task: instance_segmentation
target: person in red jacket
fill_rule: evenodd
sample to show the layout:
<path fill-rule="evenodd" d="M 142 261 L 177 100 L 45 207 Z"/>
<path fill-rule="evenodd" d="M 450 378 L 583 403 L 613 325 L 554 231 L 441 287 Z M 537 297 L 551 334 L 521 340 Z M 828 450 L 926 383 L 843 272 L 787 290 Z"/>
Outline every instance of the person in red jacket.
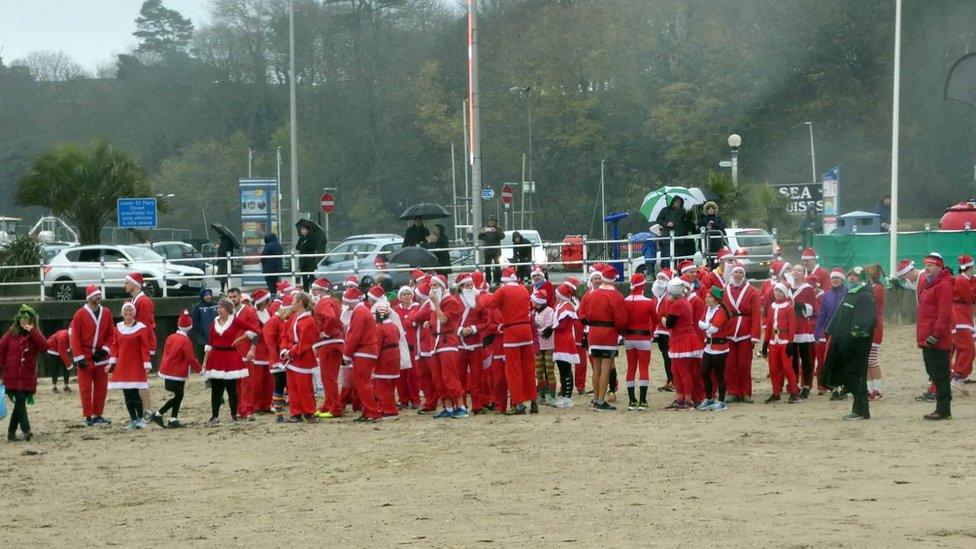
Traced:
<path fill-rule="evenodd" d="M 499 396 L 496 392 L 495 405 L 504 410 L 506 415 L 524 415 L 526 411 L 537 412 L 535 376 L 535 359 L 532 348 L 532 335 L 533 329 L 530 317 L 531 303 L 528 290 L 519 283 L 515 269 L 508 266 L 502 273 L 502 284 L 492 293 L 487 293 L 478 297 L 477 305 L 500 311 L 502 342 L 505 357 L 504 361 L 505 381 L 510 395 L 511 407 L 497 400 Z"/>
<path fill-rule="evenodd" d="M 531 292 L 542 291 L 546 296 L 546 305 L 554 309 L 556 304 L 555 293 L 555 289 L 552 283 L 546 278 L 546 274 L 541 265 L 533 265 L 530 277 L 532 285 Z"/>
<path fill-rule="evenodd" d="M 806 247 L 801 253 L 801 261 L 807 276 L 815 276 L 818 284 L 821 289 L 825 289 L 830 287 L 829 272 L 817 263 L 818 256 L 815 250 L 811 247 Z"/>
<path fill-rule="evenodd" d="M 608 265 L 600 273 L 600 286 L 586 294 L 580 307 L 580 319 L 589 329 L 588 334 L 589 352 L 593 359 L 594 375 L 594 409 L 608 411 L 617 409 L 606 401 L 607 392 L 610 380 L 610 372 L 614 367 L 614 362 L 618 352 L 617 344 L 620 333 L 627 328 L 629 319 L 627 307 L 623 297 L 615 285 L 618 274 L 614 267 Z"/>
<path fill-rule="evenodd" d="M 68 329 L 63 329 L 56 332 L 48 338 L 48 346 L 47 355 L 54 357 L 54 360 L 50 360 L 52 376 L 53 393 L 58 393 L 57 381 L 59 377 L 63 377 L 63 392 L 68 393 L 72 392 L 69 386 L 69 369 L 73 367 L 73 363 L 70 353 L 70 337 Z"/>
<path fill-rule="evenodd" d="M 580 359 L 576 344 L 576 334 L 578 319 L 573 301 L 575 292 L 570 285 L 563 283 L 556 290 L 557 305 L 554 313 L 553 336 L 554 345 L 553 358 L 558 368 L 561 383 L 559 396 L 556 400 L 554 405 L 559 408 L 566 408 L 574 406 L 571 398 L 574 386 L 574 377 L 573 366 L 579 363 Z"/>
<path fill-rule="evenodd" d="M 706 310 L 703 316 L 698 323 L 699 328 L 705 335 L 705 347 L 703 353 L 701 367 L 701 375 L 705 386 L 706 400 L 697 407 L 698 411 L 723 411 L 727 408 L 725 402 L 726 390 L 725 375 L 726 359 L 729 352 L 729 339 L 734 328 L 734 320 L 730 311 L 724 303 L 725 292 L 719 286 L 712 286 L 705 298 Z M 713 376 L 717 383 L 717 400 L 713 388 Z"/>
<path fill-rule="evenodd" d="M 674 383 L 675 399 L 665 410 L 690 410 L 694 408 L 692 371 L 699 363 L 704 348 L 691 305 L 687 297 L 692 291 L 691 285 L 680 277 L 675 277 L 667 283 L 667 300 L 662 311 L 662 323 L 669 331 L 669 355 L 671 360 Z"/>
<path fill-rule="evenodd" d="M 965 381 L 972 372 L 974 359 L 976 355 L 976 348 L 973 341 L 975 328 L 973 324 L 974 304 L 976 300 L 976 282 L 972 276 L 974 264 L 974 259 L 965 253 L 958 258 L 959 266 L 959 274 L 954 278 L 953 309 L 954 356 L 951 368 L 952 376 L 951 389 L 963 395 L 969 394 L 965 387 Z"/>
<path fill-rule="evenodd" d="M 237 417 L 243 421 L 250 420 L 254 411 L 255 387 L 256 377 L 253 372 L 254 368 L 254 359 L 256 352 L 255 342 L 258 338 L 256 334 L 240 341 L 235 346 L 248 372 L 247 376 L 236 380 L 238 398 Z M 235 317 L 248 324 L 260 327 L 260 323 L 250 297 L 234 286 L 227 291 L 227 297 L 235 306 Z"/>
<path fill-rule="evenodd" d="M 37 326 L 38 318 L 33 309 L 26 305 L 22 305 L 10 326 L 0 340 L 0 379 L 5 387 L 7 396 L 14 404 L 9 420 L 7 441 L 19 441 L 16 432 L 19 427 L 24 439 L 28 441 L 33 437 L 27 411 L 27 402 L 36 391 L 37 385 L 37 355 L 48 351 L 48 342 Z"/>
<path fill-rule="evenodd" d="M 733 327 L 729 340 L 729 352 L 726 359 L 725 379 L 729 396 L 728 402 L 752 403 L 752 364 L 755 346 L 760 340 L 762 319 L 760 309 L 761 296 L 758 290 L 746 281 L 745 266 L 739 262 L 731 270 L 731 279 L 724 294 L 724 302 L 732 318 Z"/>
<path fill-rule="evenodd" d="M 271 357 L 263 333 L 264 326 L 269 322 L 272 316 L 271 303 L 271 295 L 265 288 L 259 288 L 252 293 L 254 309 L 260 330 L 252 340 L 252 347 L 253 355 L 252 366 L 249 371 L 249 377 L 253 377 L 253 412 L 263 414 L 272 412 L 272 405 L 275 383 L 271 368 Z"/>
<path fill-rule="evenodd" d="M 647 393 L 649 385 L 649 368 L 653 341 L 652 322 L 652 314 L 655 303 L 644 295 L 646 279 L 642 273 L 634 273 L 630 280 L 630 295 L 624 299 L 628 314 L 628 324 L 623 333 L 627 364 L 626 383 L 629 399 L 628 410 L 646 411 L 647 407 Z M 635 387 L 639 387 L 639 401 L 637 397 Z"/>
<path fill-rule="evenodd" d="M 318 324 L 319 332 L 317 341 L 313 346 L 317 359 L 324 391 L 323 403 L 315 413 L 316 418 L 330 419 L 342 417 L 344 411 L 341 403 L 338 379 L 341 370 L 343 345 L 342 332 L 343 327 L 341 322 L 342 306 L 330 293 L 331 283 L 328 279 L 320 278 L 313 282 L 311 286 L 318 294 L 318 298 L 314 306 L 313 315 Z"/>
<path fill-rule="evenodd" d="M 952 349 L 952 308 L 953 278 L 950 271 L 946 269 L 941 255 L 936 252 L 932 252 L 924 258 L 924 276 L 919 276 L 918 291 L 919 301 L 917 310 L 916 329 L 917 346 L 921 348 L 927 374 L 936 388 L 936 410 L 923 417 L 928 420 L 942 420 L 951 418 L 951 396 L 949 355 Z"/>
<path fill-rule="evenodd" d="M 790 403 L 800 402 L 797 384 L 797 376 L 791 364 L 791 359 L 795 352 L 795 342 L 794 337 L 796 322 L 796 317 L 793 304 L 790 300 L 792 293 L 784 283 L 775 283 L 774 288 L 774 301 L 768 309 L 765 324 L 766 330 L 765 339 L 767 343 L 765 347 L 765 353 L 768 359 L 772 392 L 771 396 L 766 399 L 765 403 L 769 404 L 780 400 L 784 377 L 786 377 Z"/>
<path fill-rule="evenodd" d="M 653 336 L 656 341 L 658 349 L 661 355 L 665 373 L 666 383 L 656 389 L 660 392 L 674 392 L 674 382 L 672 366 L 668 350 L 670 334 L 669 330 L 664 326 L 665 311 L 668 300 L 667 284 L 672 278 L 672 271 L 664 267 L 657 275 L 651 288 L 653 309 L 652 310 L 652 324 Z"/>
<path fill-rule="evenodd" d="M 398 291 L 396 300 L 391 307 L 392 311 L 399 316 L 401 325 L 403 329 L 410 361 L 409 367 L 405 368 L 401 365 L 400 376 L 397 380 L 397 394 L 400 409 L 420 409 L 420 382 L 418 374 L 417 358 L 418 348 L 418 336 L 417 327 L 410 323 L 409 316 L 420 306 L 414 299 L 414 289 L 409 286 L 402 286 Z"/>
<path fill-rule="evenodd" d="M 155 312 L 155 307 L 151 298 L 143 291 L 144 279 L 140 273 L 134 272 L 126 276 L 123 289 L 132 299 L 132 303 L 135 308 L 135 321 L 140 322 L 148 328 L 150 357 L 154 356 L 157 344 Z M 151 394 L 148 387 L 138 391 L 143 404 L 143 408 L 147 414 L 144 418 L 148 422 L 148 412 L 151 408 Z"/>
<path fill-rule="evenodd" d="M 349 320 L 345 335 L 343 360 L 352 364 L 352 380 L 362 408 L 362 416 L 354 421 L 367 423 L 379 420 L 382 416 L 372 385 L 372 377 L 379 355 L 379 340 L 376 322 L 370 310 L 363 302 L 363 293 L 357 288 L 349 288 L 344 292 L 342 300 L 345 307 L 344 315 L 348 315 Z"/>
<path fill-rule="evenodd" d="M 285 333 L 279 354 L 286 366 L 286 380 L 288 393 L 290 417 L 287 423 L 318 423 L 314 415 L 316 410 L 312 376 L 318 366 L 314 351 L 312 347 L 319 337 L 319 329 L 312 313 L 312 306 L 310 297 L 302 291 L 293 296 L 292 313 L 288 328 Z"/>
<path fill-rule="evenodd" d="M 802 383 L 800 399 L 808 399 L 812 387 L 814 367 L 815 324 L 818 313 L 815 284 L 817 283 L 816 277 L 805 275 L 802 265 L 796 265 L 791 269 L 794 281 L 792 299 L 796 318 L 793 342 L 792 366 L 797 377 Z"/>
<path fill-rule="evenodd" d="M 457 296 L 451 295 L 448 291 L 446 278 L 442 275 L 434 275 L 431 280 L 431 286 L 429 296 L 429 307 L 421 310 L 420 314 L 427 314 L 422 319 L 430 324 L 433 338 L 433 351 L 429 362 L 431 374 L 436 387 L 439 379 L 440 395 L 443 410 L 433 417 L 438 419 L 449 418 L 463 418 L 469 416 L 464 401 L 464 392 L 458 376 L 458 362 L 459 324 L 463 311 L 463 306 Z"/>
<path fill-rule="evenodd" d="M 408 315 L 408 322 L 407 326 L 415 330 L 415 352 L 414 359 L 416 364 L 420 391 L 424 394 L 424 399 L 418 411 L 420 415 L 436 414 L 437 404 L 439 400 L 439 394 L 442 390 L 439 379 L 435 380 L 431 370 L 433 359 L 432 355 L 434 340 L 429 319 L 432 305 L 427 297 L 430 290 L 430 284 L 422 281 L 413 291 L 418 304 Z"/>
<path fill-rule="evenodd" d="M 720 248 L 716 255 L 716 267 L 700 279 L 699 295 L 703 297 L 707 296 L 712 287 L 718 287 L 724 290 L 730 278 L 731 272 L 736 263 L 735 257 L 727 246 Z"/>
<path fill-rule="evenodd" d="M 151 369 L 150 354 L 150 342 L 149 327 L 135 319 L 136 309 L 132 302 L 124 302 L 121 311 L 123 320 L 116 324 L 115 331 L 110 348 L 109 364 L 104 368 L 110 375 L 108 389 L 122 390 L 126 407 L 131 420 L 124 428 L 128 431 L 146 428 L 147 424 L 140 391 L 148 389 L 147 372 Z"/>
<path fill-rule="evenodd" d="M 471 396 L 471 412 L 476 415 L 484 413 L 486 405 L 490 402 L 489 385 L 490 370 L 485 369 L 484 364 L 485 350 L 482 343 L 489 321 L 489 312 L 476 304 L 479 291 L 476 287 L 473 273 L 459 273 L 455 279 L 458 295 L 463 307 L 457 330 L 459 337 L 458 365 L 461 384 Z"/>
<path fill-rule="evenodd" d="M 93 284 L 86 286 L 86 304 L 76 311 L 69 326 L 71 345 L 71 352 L 77 371 L 80 398 L 86 426 L 109 426 L 111 422 L 103 417 L 105 400 L 107 395 L 108 376 L 104 369 L 108 362 L 109 347 L 114 329 L 114 324 L 111 312 L 105 307 L 101 306 L 102 292 Z"/>
<path fill-rule="evenodd" d="M 201 366 L 195 355 L 188 333 L 192 326 L 192 322 L 189 312 L 185 309 L 181 311 L 177 324 L 177 330 L 166 339 L 158 373 L 159 377 L 164 379 L 165 389 L 173 395 L 162 407 L 151 415 L 150 419 L 160 427 L 181 428 L 185 426 L 177 419 L 184 394 L 185 384 L 191 369 L 197 373 L 201 373 Z M 168 411 L 172 413 L 168 423 L 164 423 L 163 417 Z"/>
<path fill-rule="evenodd" d="M 375 370 L 372 376 L 374 393 L 377 399 L 379 408 L 384 419 L 398 419 L 398 411 L 395 396 L 396 382 L 400 375 L 400 328 L 392 322 L 388 301 L 383 300 L 373 305 L 372 311 L 377 324 L 377 330 L 379 341 L 379 356 Z"/>
<path fill-rule="evenodd" d="M 248 376 L 249 372 L 235 346 L 257 334 L 259 327 L 249 323 L 234 314 L 235 307 L 229 299 L 223 299 L 218 302 L 218 313 L 211 327 L 208 343 L 205 347 L 205 354 L 202 366 L 204 377 L 210 380 L 211 394 L 211 417 L 205 425 L 211 427 L 219 426 L 219 410 L 223 403 L 224 392 L 228 397 L 229 407 L 232 420 L 236 422 L 238 405 L 237 380 Z"/>
<path fill-rule="evenodd" d="M 268 352 L 270 367 L 270 372 L 274 380 L 274 386 L 271 407 L 276 416 L 276 423 L 285 423 L 284 410 L 286 402 L 285 393 L 287 382 L 284 363 L 280 356 L 281 342 L 284 336 L 293 303 L 293 295 L 287 294 L 282 297 L 280 303 L 264 326 L 261 334 Z"/>

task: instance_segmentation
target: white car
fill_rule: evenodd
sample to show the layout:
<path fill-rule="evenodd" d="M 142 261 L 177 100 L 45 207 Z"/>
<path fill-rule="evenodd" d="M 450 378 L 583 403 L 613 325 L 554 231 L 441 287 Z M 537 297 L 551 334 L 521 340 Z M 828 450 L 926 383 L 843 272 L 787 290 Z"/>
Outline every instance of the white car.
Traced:
<path fill-rule="evenodd" d="M 504 237 L 501 242 L 501 265 L 508 265 L 513 263 L 513 242 L 512 237 L 515 232 L 519 232 L 525 240 L 531 244 L 532 250 L 532 264 L 546 265 L 548 258 L 540 235 L 538 231 L 526 229 L 517 231 L 510 230 L 506 231 Z"/>
<path fill-rule="evenodd" d="M 89 284 L 101 285 L 104 280 L 106 297 L 113 295 L 122 295 L 125 276 L 132 272 L 139 272 L 145 279 L 144 291 L 152 297 L 162 296 L 162 283 L 165 278 L 168 295 L 198 295 L 204 284 L 202 271 L 196 268 L 174 263 L 164 263 L 164 258 L 152 250 L 143 247 L 116 245 L 89 245 L 66 248 L 53 257 L 44 268 L 44 282 L 47 294 L 60 301 L 83 298 L 85 287 Z"/>

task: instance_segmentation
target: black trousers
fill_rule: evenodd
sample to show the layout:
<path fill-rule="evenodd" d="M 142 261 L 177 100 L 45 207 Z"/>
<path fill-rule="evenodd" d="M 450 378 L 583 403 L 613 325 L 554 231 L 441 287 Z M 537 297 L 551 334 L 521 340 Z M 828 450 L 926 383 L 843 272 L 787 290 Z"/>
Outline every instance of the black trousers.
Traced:
<path fill-rule="evenodd" d="M 8 429 L 8 438 L 14 438 L 18 426 L 23 434 L 30 432 L 30 427 L 26 405 L 28 394 L 26 391 L 7 391 L 7 395 L 13 403 L 13 410 L 11 411 Z"/>
<path fill-rule="evenodd" d="M 273 376 L 275 384 L 274 394 L 280 395 L 284 395 L 285 393 L 287 383 L 286 382 L 286 374 L 283 370 L 282 372 L 274 372 Z"/>
<path fill-rule="evenodd" d="M 494 255 L 485 254 L 485 262 L 490 265 L 495 265 L 486 268 L 486 280 L 488 284 L 493 285 L 500 284 L 501 273 L 500 264 L 500 254 Z"/>
<path fill-rule="evenodd" d="M 231 379 L 227 380 L 211 378 L 211 396 L 212 418 L 218 418 L 220 408 L 223 402 L 223 397 L 225 392 L 227 393 L 230 409 L 230 414 L 233 419 L 237 419 L 237 410 L 238 400 L 236 379 Z"/>
<path fill-rule="evenodd" d="M 941 415 L 946 416 L 951 415 L 950 410 L 951 399 L 950 372 L 950 361 L 948 352 L 932 348 L 923 348 L 922 350 L 926 371 L 929 377 L 936 387 L 936 412 Z"/>
<path fill-rule="evenodd" d="M 815 343 L 810 342 L 804 343 L 795 343 L 796 352 L 792 358 L 792 366 L 798 381 L 798 385 L 804 388 L 808 388 L 812 387 L 814 367 L 814 347 Z"/>
<path fill-rule="evenodd" d="M 142 400 L 139 394 L 139 389 L 123 389 L 123 393 L 125 404 L 131 420 L 135 421 L 143 417 L 143 405 Z"/>
<path fill-rule="evenodd" d="M 159 409 L 158 413 L 162 415 L 171 410 L 171 418 L 177 419 L 184 395 L 185 381 L 165 379 L 165 389 L 174 395 Z"/>
<path fill-rule="evenodd" d="M 269 293 L 275 294 L 277 284 L 279 280 L 279 276 L 265 276 L 264 279 Z"/>
<path fill-rule="evenodd" d="M 58 379 L 63 377 L 63 384 L 68 386 L 69 378 L 69 372 L 61 360 L 60 356 L 54 356 L 48 355 L 51 359 L 49 362 L 52 380 L 53 385 L 57 385 Z"/>
<path fill-rule="evenodd" d="M 667 382 L 672 384 L 673 380 L 671 365 L 671 361 L 668 350 L 669 346 L 669 335 L 656 335 L 658 350 L 661 352 L 664 364 Z"/>
<path fill-rule="evenodd" d="M 574 385 L 573 366 L 568 362 L 556 360 L 555 362 L 559 372 L 560 384 L 560 396 L 568 398 L 572 396 Z"/>
<path fill-rule="evenodd" d="M 614 361 L 609 373 L 608 391 L 615 393 L 618 391 L 618 382 L 617 378 L 616 365 Z"/>
<path fill-rule="evenodd" d="M 727 353 L 717 354 L 704 353 L 702 358 L 701 371 L 706 394 L 708 398 L 713 398 L 712 374 L 714 371 L 718 387 L 718 401 L 725 402 L 726 392 L 725 370 Z"/>

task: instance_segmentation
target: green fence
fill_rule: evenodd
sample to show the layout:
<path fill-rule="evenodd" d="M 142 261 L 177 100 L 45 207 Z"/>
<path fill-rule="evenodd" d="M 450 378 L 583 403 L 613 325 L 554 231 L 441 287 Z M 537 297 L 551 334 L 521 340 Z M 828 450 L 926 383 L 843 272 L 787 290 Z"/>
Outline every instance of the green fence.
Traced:
<path fill-rule="evenodd" d="M 828 235 L 813 235 L 814 246 L 819 257 L 818 263 L 828 267 L 840 267 L 846 269 L 859 265 L 878 263 L 885 267 L 886 273 L 889 260 L 890 237 L 888 233 L 874 234 Z M 956 268 L 956 258 L 963 253 L 973 255 L 976 251 L 976 231 L 938 231 L 903 232 L 898 234 L 898 259 L 911 259 L 920 267 L 922 259 L 930 252 L 937 251 L 943 256 L 947 265 Z"/>

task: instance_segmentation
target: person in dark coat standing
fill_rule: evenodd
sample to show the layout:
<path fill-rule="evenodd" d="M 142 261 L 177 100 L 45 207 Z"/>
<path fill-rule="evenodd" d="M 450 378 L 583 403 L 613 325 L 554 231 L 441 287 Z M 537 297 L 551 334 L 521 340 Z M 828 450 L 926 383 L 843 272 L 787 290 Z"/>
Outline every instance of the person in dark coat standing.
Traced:
<path fill-rule="evenodd" d="M 6 394 L 13 403 L 13 410 L 10 416 L 7 439 L 12 442 L 19 440 L 15 434 L 19 426 L 25 440 L 29 441 L 32 437 L 26 406 L 37 388 L 37 356 L 46 352 L 49 347 L 46 339 L 37 326 L 38 317 L 32 308 L 22 304 L 10 327 L 0 340 L 0 378 L 6 388 Z"/>
<path fill-rule="evenodd" d="M 486 269 L 486 278 L 488 283 L 492 285 L 500 284 L 501 270 L 500 271 L 501 248 L 501 243 L 504 237 L 504 229 L 498 225 L 497 217 L 493 216 L 489 216 L 485 225 L 480 232 L 477 237 L 485 248 L 484 253 L 485 262 L 490 265 L 495 265 Z"/>
<path fill-rule="evenodd" d="M 520 282 L 524 282 L 529 279 L 529 274 L 531 270 L 532 256 L 532 244 L 522 236 L 520 232 L 516 231 L 512 234 L 513 257 L 512 262 L 515 266 L 518 278 Z"/>
<path fill-rule="evenodd" d="M 668 207 L 662 210 L 655 222 L 662 227 L 664 237 L 668 238 L 673 230 L 675 237 L 687 236 L 695 227 L 691 218 L 684 208 L 684 200 L 680 197 L 674 197 Z M 675 265 L 682 259 L 689 258 L 694 254 L 694 241 L 690 239 L 675 240 L 675 258 L 666 260 L 662 259 L 661 268 L 670 268 L 672 260 Z M 662 253 L 662 258 L 666 255 L 670 256 L 670 242 L 666 240 L 661 243 L 666 253 Z"/>
<path fill-rule="evenodd" d="M 952 323 L 953 275 L 945 266 L 943 258 L 936 252 L 932 252 L 924 258 L 924 274 L 919 277 L 916 331 L 917 346 L 921 348 L 927 374 L 936 388 L 936 410 L 924 416 L 925 420 L 940 420 L 951 419 L 950 355 L 953 348 Z"/>
<path fill-rule="evenodd" d="M 891 218 L 891 199 L 890 195 L 883 195 L 875 211 L 879 216 L 880 225 L 883 232 L 888 232 L 890 228 Z"/>
<path fill-rule="evenodd" d="M 703 209 L 704 214 L 699 221 L 699 230 L 704 230 L 707 241 L 707 246 L 703 247 L 708 251 L 708 261 L 709 267 L 714 269 L 716 265 L 716 261 L 715 257 L 718 252 L 723 246 L 726 226 L 724 221 L 718 214 L 718 206 L 714 201 L 705 202 Z"/>
<path fill-rule="evenodd" d="M 822 384 L 829 387 L 844 386 L 845 390 L 853 395 L 853 411 L 842 419 L 847 420 L 870 419 L 867 379 L 868 362 L 876 321 L 873 293 L 866 282 L 863 272 L 859 275 L 849 274 L 850 277 L 859 276 L 858 282 L 847 290 L 827 326 L 825 331 L 831 338 L 824 367 Z M 838 291 L 839 287 L 835 287 L 831 292 Z"/>
<path fill-rule="evenodd" d="M 276 290 L 276 285 L 280 277 L 279 273 L 283 271 L 283 261 L 281 257 L 266 257 L 269 256 L 279 256 L 283 255 L 283 249 L 276 233 L 267 233 L 264 238 L 265 244 L 261 252 L 262 257 L 261 262 L 262 270 L 269 293 L 274 294 Z"/>
<path fill-rule="evenodd" d="M 311 284 L 315 278 L 314 271 L 317 265 L 317 258 L 312 255 L 319 251 L 319 245 L 317 241 L 316 235 L 312 234 L 307 224 L 299 227 L 299 236 L 295 246 L 296 251 L 301 257 L 298 259 L 301 284 L 305 292 L 308 292 Z"/>
<path fill-rule="evenodd" d="M 425 249 L 434 250 L 433 254 L 437 260 L 438 266 L 437 272 L 446 275 L 450 273 L 451 262 L 449 249 L 450 243 L 444 225 L 440 224 L 434 224 L 435 232 L 428 236 L 422 245 Z"/>
<path fill-rule="evenodd" d="M 415 219 L 412 225 L 407 228 L 404 235 L 403 247 L 418 246 L 423 246 L 430 234 L 429 230 L 425 227 L 422 219 Z"/>

